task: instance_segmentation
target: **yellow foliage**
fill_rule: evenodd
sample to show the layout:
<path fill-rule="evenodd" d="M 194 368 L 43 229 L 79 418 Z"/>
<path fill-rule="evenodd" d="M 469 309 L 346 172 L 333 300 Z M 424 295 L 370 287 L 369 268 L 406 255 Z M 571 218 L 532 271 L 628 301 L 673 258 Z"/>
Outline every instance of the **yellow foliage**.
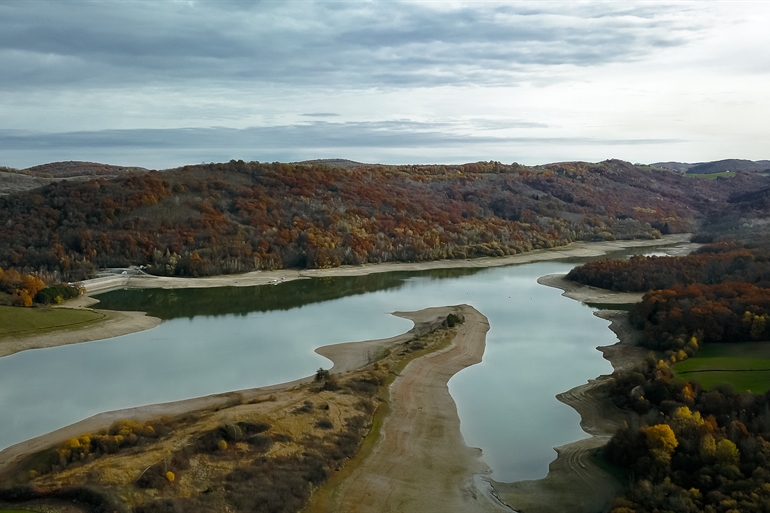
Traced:
<path fill-rule="evenodd" d="M 701 440 L 699 449 L 699 453 L 701 458 L 707 461 L 715 457 L 716 449 L 716 443 L 714 438 L 711 434 L 706 434 Z"/>
<path fill-rule="evenodd" d="M 674 433 L 670 426 L 666 424 L 653 425 L 642 429 L 645 435 L 647 445 L 655 459 L 662 463 L 666 464 L 670 461 L 671 455 L 678 445 L 678 442 Z"/>
<path fill-rule="evenodd" d="M 27 307 L 31 307 L 33 303 L 33 299 L 25 289 L 17 290 L 17 295 L 16 304 L 20 306 Z"/>
<path fill-rule="evenodd" d="M 723 439 L 716 444 L 716 451 L 715 455 L 718 462 L 729 465 L 738 465 L 740 458 L 740 453 L 737 447 L 731 440 Z"/>
<path fill-rule="evenodd" d="M 680 431 L 689 428 L 696 428 L 702 426 L 704 423 L 699 411 L 694 413 L 686 406 L 682 406 L 675 411 L 672 417 L 675 427 Z"/>
<path fill-rule="evenodd" d="M 686 382 L 682 390 L 682 394 L 683 398 L 687 401 L 694 401 L 695 397 L 695 393 L 690 382 Z"/>

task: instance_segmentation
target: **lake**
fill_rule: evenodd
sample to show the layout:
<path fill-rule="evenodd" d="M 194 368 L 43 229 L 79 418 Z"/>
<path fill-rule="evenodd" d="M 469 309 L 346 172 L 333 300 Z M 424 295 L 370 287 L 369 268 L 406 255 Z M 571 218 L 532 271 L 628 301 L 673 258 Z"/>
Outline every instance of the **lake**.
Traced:
<path fill-rule="evenodd" d="M 595 317 L 589 307 L 561 296 L 561 291 L 536 284 L 543 274 L 566 273 L 575 263 L 547 262 L 499 268 L 442 270 L 292 281 L 273 286 L 210 289 L 144 290 L 118 290 L 99 295 L 100 308 L 142 310 L 165 320 L 152 330 L 101 341 L 24 352 L 0 359 L 0 449 L 106 411 L 285 382 L 313 374 L 319 367 L 330 368 L 331 362 L 313 352 L 316 347 L 333 343 L 389 337 L 410 329 L 412 322 L 393 316 L 389 312 L 419 310 L 427 307 L 469 303 L 489 318 L 490 326 L 483 362 L 457 373 L 448 384 L 456 403 L 466 444 L 480 447 L 498 482 L 544 477 L 555 454 L 552 448 L 587 436 L 580 430 L 578 413 L 555 400 L 555 395 L 612 370 L 595 347 L 617 341 L 604 320 Z"/>

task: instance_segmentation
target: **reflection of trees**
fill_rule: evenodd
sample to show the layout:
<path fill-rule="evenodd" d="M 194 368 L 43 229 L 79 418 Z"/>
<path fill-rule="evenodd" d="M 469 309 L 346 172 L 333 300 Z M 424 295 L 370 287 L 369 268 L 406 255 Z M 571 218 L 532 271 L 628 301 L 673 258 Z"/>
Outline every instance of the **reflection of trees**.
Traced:
<path fill-rule="evenodd" d="M 403 287 L 408 278 L 448 279 L 471 275 L 483 271 L 480 269 L 439 269 L 421 272 L 401 272 L 379 273 L 354 277 L 326 277 L 286 282 L 278 286 L 224 287 L 197 289 L 131 289 L 111 291 L 97 296 L 100 301 L 98 308 L 146 312 L 150 315 L 166 319 L 204 315 L 246 314 L 250 313 L 289 309 L 348 296 Z"/>

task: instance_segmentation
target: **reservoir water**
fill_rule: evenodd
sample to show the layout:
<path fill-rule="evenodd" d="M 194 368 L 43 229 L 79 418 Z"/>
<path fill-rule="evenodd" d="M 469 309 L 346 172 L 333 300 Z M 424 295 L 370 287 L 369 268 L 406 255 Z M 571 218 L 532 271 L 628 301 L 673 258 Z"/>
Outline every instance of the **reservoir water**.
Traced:
<path fill-rule="evenodd" d="M 146 311 L 165 320 L 153 330 L 106 340 L 19 353 L 0 359 L 0 449 L 102 412 L 279 383 L 310 375 L 319 367 L 330 368 L 330 361 L 314 353 L 314 348 L 332 343 L 389 337 L 410 329 L 410 321 L 392 316 L 389 312 L 417 310 L 427 307 L 468 303 L 488 317 L 490 325 L 483 362 L 454 375 L 448 387 L 456 402 L 466 443 L 481 449 L 498 482 L 544 477 L 555 454 L 552 448 L 584 437 L 577 412 L 555 400 L 555 395 L 612 370 L 595 347 L 616 342 L 605 321 L 594 316 L 589 307 L 561 296 L 561 291 L 536 284 L 537 277 L 552 273 L 565 273 L 575 264 L 551 262 L 480 270 L 462 269 L 292 281 L 275 286 L 241 288 L 113 291 L 99 296 L 101 308 Z"/>

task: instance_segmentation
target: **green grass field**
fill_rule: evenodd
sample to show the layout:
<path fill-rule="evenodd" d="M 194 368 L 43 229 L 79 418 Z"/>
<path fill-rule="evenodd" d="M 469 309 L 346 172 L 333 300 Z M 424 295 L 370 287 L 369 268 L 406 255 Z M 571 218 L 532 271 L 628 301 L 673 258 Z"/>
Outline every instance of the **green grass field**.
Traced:
<path fill-rule="evenodd" d="M 695 174 L 686 174 L 687 177 L 696 178 L 715 179 L 719 177 L 734 177 L 736 173 L 732 172 L 721 172 L 717 173 Z"/>
<path fill-rule="evenodd" d="M 748 342 L 733 344 L 710 344 L 705 346 L 696 357 L 674 365 L 673 369 L 676 377 L 682 380 L 698 381 L 705 389 L 709 389 L 718 384 L 727 383 L 731 384 L 737 392 L 751 391 L 756 394 L 763 394 L 770 389 L 770 342 Z"/>
<path fill-rule="evenodd" d="M 101 313 L 85 310 L 58 308 L 26 308 L 6 306 L 0 306 L 0 338 L 9 335 L 21 335 L 34 334 L 61 329 L 74 329 L 79 328 L 88 323 L 103 319 L 105 315 Z"/>

